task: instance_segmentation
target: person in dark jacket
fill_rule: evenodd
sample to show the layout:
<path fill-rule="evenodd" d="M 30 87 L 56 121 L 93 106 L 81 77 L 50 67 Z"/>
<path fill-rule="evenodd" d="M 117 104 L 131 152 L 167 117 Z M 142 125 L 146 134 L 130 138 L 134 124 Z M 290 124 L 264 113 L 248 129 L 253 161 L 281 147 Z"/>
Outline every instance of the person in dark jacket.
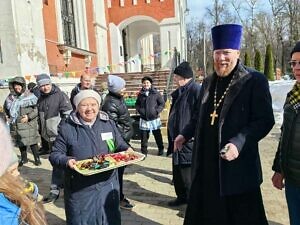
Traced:
<path fill-rule="evenodd" d="M 40 90 L 41 95 L 38 101 L 38 108 L 40 124 L 40 132 L 42 139 L 42 150 L 39 154 L 49 154 L 52 149 L 52 147 L 58 133 L 57 132 L 59 124 L 62 120 L 66 119 L 72 110 L 72 107 L 69 99 L 66 94 L 61 91 L 55 84 L 52 84 L 50 77 L 46 74 L 41 74 L 37 76 L 36 82 Z M 50 189 L 50 193 L 46 196 L 44 196 L 43 201 L 45 203 L 55 201 L 59 197 L 60 189 L 63 185 L 63 171 L 60 169 L 54 166 L 52 172 L 51 184 Z"/>
<path fill-rule="evenodd" d="M 296 225 L 300 224 L 300 148 L 300 78 L 300 40 L 294 47 L 291 53 L 291 59 L 290 64 L 294 75 L 296 79 L 296 82 L 291 91 L 287 95 L 284 106 L 283 123 L 281 129 L 281 135 L 277 150 L 272 169 L 273 169 L 274 173 L 272 180 L 274 187 L 280 190 L 285 187 L 285 194 L 287 202 L 289 214 L 290 222 L 291 225 Z"/>
<path fill-rule="evenodd" d="M 162 135 L 160 130 L 161 126 L 160 113 L 164 110 L 165 103 L 159 91 L 155 89 L 152 85 L 153 81 L 151 77 L 146 76 L 142 78 L 142 88 L 138 95 L 137 100 L 135 105 L 136 109 L 140 115 L 140 120 L 139 127 L 141 131 L 141 152 L 147 156 L 148 152 L 148 141 L 150 132 L 152 132 L 154 136 L 156 143 L 158 147 L 158 155 L 163 155 L 164 149 Z"/>
<path fill-rule="evenodd" d="M 72 90 L 70 96 L 70 101 L 72 105 L 73 109 L 75 109 L 75 107 L 73 101 L 74 97 L 82 90 L 86 90 L 91 89 L 97 91 L 93 88 L 91 80 L 91 76 L 88 74 L 82 74 L 80 78 L 80 83 L 77 84 Z"/>
<path fill-rule="evenodd" d="M 200 96 L 197 106 L 198 110 L 191 123 L 184 128 L 181 135 L 176 138 L 174 144 L 174 149 L 181 149 L 183 143 L 194 135 L 194 147 L 192 161 L 192 183 L 184 223 L 186 225 L 213 224 L 228 224 L 232 225 L 249 224 L 268 224 L 264 208 L 260 187 L 262 180 L 262 171 L 258 148 L 258 142 L 270 131 L 274 124 L 274 117 L 272 107 L 272 101 L 267 80 L 265 76 L 259 72 L 246 67 L 239 61 L 241 39 L 242 35 L 242 26 L 235 24 L 223 24 L 212 28 L 213 51 L 214 67 L 215 72 L 204 80 L 201 89 Z"/>
<path fill-rule="evenodd" d="M 38 122 L 37 97 L 27 90 L 26 89 L 26 80 L 22 77 L 14 77 L 9 83 L 10 88 L 11 92 L 7 98 L 5 103 L 8 108 L 9 112 L 10 121 L 11 129 L 11 133 L 15 143 L 15 145 L 19 147 L 21 155 L 21 159 L 19 163 L 20 167 L 28 162 L 27 153 L 27 148 L 30 147 L 32 151 L 34 158 L 34 164 L 37 166 L 41 165 L 40 158 L 38 152 L 38 145 L 37 145 L 40 141 L 40 136 L 38 130 Z"/>
<path fill-rule="evenodd" d="M 180 151 L 177 150 L 173 152 L 174 148 L 174 140 L 181 132 L 184 127 L 188 124 L 196 110 L 198 100 L 200 92 L 201 86 L 194 81 L 193 76 L 193 72 L 188 62 L 184 62 L 175 68 L 174 73 L 174 81 L 178 84 L 178 88 L 171 94 L 172 98 L 172 102 L 168 120 L 168 150 L 167 155 L 172 154 L 172 160 L 173 182 L 177 198 L 168 203 L 169 206 L 178 206 L 187 203 L 187 201 L 191 184 L 191 168 L 193 144 L 193 139 L 186 143 L 185 143 Z"/>
<path fill-rule="evenodd" d="M 121 218 L 119 206 L 119 189 L 118 178 L 116 169 L 89 176 L 84 176 L 73 170 L 78 160 L 84 160 L 100 154 L 104 154 L 111 153 L 111 150 L 119 151 L 132 150 L 122 137 L 119 132 L 115 124 L 108 116 L 105 112 L 99 111 L 101 103 L 101 99 L 98 93 L 92 90 L 83 90 L 74 97 L 74 104 L 76 109 L 70 116 L 61 126 L 49 159 L 52 164 L 65 170 L 65 182 L 64 197 L 66 217 L 66 223 L 69 225 L 81 225 L 85 224 L 92 225 L 121 225 Z M 114 150 L 109 145 L 112 141 L 114 144 Z"/>
<path fill-rule="evenodd" d="M 111 120 L 115 121 L 117 127 L 119 131 L 125 142 L 129 144 L 130 140 L 133 135 L 133 120 L 130 116 L 129 112 L 124 100 L 123 96 L 125 89 L 126 81 L 120 77 L 109 74 L 107 84 L 109 92 L 106 96 L 102 105 L 102 111 L 106 112 Z M 123 176 L 125 167 L 119 167 L 118 170 L 118 174 L 120 189 L 120 207 L 124 209 L 129 209 L 129 210 L 133 208 L 133 206 L 125 196 L 123 192 Z"/>

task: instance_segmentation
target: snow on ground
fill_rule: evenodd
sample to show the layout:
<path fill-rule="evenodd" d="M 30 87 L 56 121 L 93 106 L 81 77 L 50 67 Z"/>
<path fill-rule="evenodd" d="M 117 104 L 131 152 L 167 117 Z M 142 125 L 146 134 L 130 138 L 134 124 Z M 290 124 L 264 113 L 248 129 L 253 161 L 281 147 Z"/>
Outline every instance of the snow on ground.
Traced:
<path fill-rule="evenodd" d="M 282 121 L 283 109 L 283 105 L 286 98 L 287 93 L 291 90 L 295 82 L 295 80 L 280 80 L 276 81 L 273 81 L 269 82 L 271 95 L 272 95 L 272 105 L 274 113 L 275 119 L 277 125 L 281 125 Z"/>

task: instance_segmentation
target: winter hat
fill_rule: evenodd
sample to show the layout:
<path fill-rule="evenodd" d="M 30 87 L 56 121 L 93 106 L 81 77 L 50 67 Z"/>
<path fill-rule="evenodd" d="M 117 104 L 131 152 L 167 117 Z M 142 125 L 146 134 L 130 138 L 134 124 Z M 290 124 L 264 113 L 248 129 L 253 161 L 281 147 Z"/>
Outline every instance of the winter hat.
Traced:
<path fill-rule="evenodd" d="M 291 53 L 291 58 L 292 56 L 295 52 L 300 52 L 300 41 L 298 41 L 294 47 Z"/>
<path fill-rule="evenodd" d="M 76 110 L 77 110 L 79 103 L 83 100 L 87 98 L 93 98 L 97 100 L 99 106 L 100 108 L 101 102 L 101 98 L 99 94 L 95 91 L 90 89 L 86 90 L 82 90 L 74 97 L 73 102 L 76 108 Z"/>
<path fill-rule="evenodd" d="M 8 168 L 18 161 L 18 159 L 16 153 L 14 152 L 12 143 L 10 135 L 7 128 L 1 120 L 0 123 L 0 162 L 0 176 L 2 176 Z"/>
<path fill-rule="evenodd" d="M 120 77 L 113 75 L 109 75 L 108 78 L 108 83 L 107 81 L 108 89 L 109 91 L 114 93 L 118 93 L 124 88 L 126 83 L 124 79 Z"/>
<path fill-rule="evenodd" d="M 50 76 L 49 76 L 46 74 L 41 74 L 37 76 L 36 80 L 38 87 L 40 87 L 44 85 L 51 84 L 51 81 Z"/>
<path fill-rule="evenodd" d="M 184 78 L 192 78 L 193 76 L 193 72 L 188 62 L 183 62 L 175 68 L 174 73 L 175 74 L 180 76 Z"/>
<path fill-rule="evenodd" d="M 151 78 L 152 77 L 147 76 L 143 77 L 141 81 L 142 83 L 147 80 L 152 84 L 153 83 L 153 79 Z"/>
<path fill-rule="evenodd" d="M 213 50 L 224 49 L 234 49 L 238 50 L 240 49 L 242 33 L 242 26 L 237 24 L 222 24 L 224 25 L 219 25 L 212 28 L 211 30 L 212 34 Z"/>

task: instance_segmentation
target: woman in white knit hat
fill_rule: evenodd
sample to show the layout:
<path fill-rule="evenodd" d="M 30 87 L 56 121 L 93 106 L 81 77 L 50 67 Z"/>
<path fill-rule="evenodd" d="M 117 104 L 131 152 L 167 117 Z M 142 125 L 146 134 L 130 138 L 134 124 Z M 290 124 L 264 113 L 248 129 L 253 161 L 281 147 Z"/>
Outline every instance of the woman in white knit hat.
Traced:
<path fill-rule="evenodd" d="M 63 168 L 65 171 L 64 199 L 67 224 L 78 225 L 84 224 L 95 225 L 121 225 L 121 218 L 119 206 L 119 186 L 117 172 L 116 170 L 111 170 L 101 173 L 89 176 L 84 176 L 78 173 L 74 170 L 77 160 L 84 160 L 100 154 L 105 154 L 120 151 L 128 150 L 129 146 L 122 138 L 114 122 L 110 120 L 107 114 L 99 110 L 101 103 L 101 99 L 98 93 L 92 90 L 83 90 L 74 97 L 73 103 L 76 109 L 59 129 L 59 133 L 56 139 L 50 156 L 50 160 L 53 165 Z"/>

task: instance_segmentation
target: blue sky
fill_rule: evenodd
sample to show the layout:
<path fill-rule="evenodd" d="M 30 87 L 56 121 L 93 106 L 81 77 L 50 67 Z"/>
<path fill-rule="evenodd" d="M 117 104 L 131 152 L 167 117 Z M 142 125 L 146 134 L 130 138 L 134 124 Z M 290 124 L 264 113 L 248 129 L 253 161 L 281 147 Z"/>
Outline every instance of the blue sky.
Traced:
<path fill-rule="evenodd" d="M 189 10 L 189 15 L 187 16 L 187 20 L 190 21 L 192 17 L 201 18 L 202 18 L 206 11 L 206 9 L 205 8 L 209 6 L 211 4 L 210 1 L 204 0 L 187 0 L 187 6 L 190 11 Z"/>
<path fill-rule="evenodd" d="M 203 18 L 206 12 L 206 8 L 212 5 L 213 2 L 209 0 L 187 0 L 187 6 L 189 10 L 189 14 L 187 17 L 187 22 L 188 22 L 194 17 L 198 18 L 199 19 Z M 257 7 L 260 9 L 267 10 L 265 11 L 270 11 L 270 6 L 268 3 L 266 4 L 265 0 L 261 0 L 257 2 Z"/>

